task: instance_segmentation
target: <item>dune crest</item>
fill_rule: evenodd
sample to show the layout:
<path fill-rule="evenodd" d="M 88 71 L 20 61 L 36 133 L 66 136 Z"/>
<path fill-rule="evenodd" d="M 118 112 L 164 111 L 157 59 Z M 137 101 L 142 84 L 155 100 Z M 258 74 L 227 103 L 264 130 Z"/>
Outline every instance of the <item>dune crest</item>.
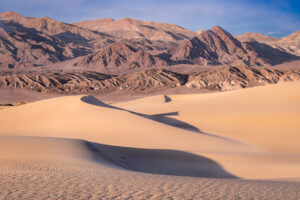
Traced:
<path fill-rule="evenodd" d="M 126 102 L 110 103 L 91 96 L 67 96 L 42 100 L 0 110 L 0 190 L 0 198 L 17 199 L 92 199 L 113 199 L 117 197 L 133 199 L 165 199 L 169 198 L 210 199 L 295 199 L 299 196 L 300 164 L 299 132 L 300 104 L 300 88 L 300 82 L 286 82 L 281 84 L 263 86 L 218 93 L 153 96 Z"/>
<path fill-rule="evenodd" d="M 163 155 L 173 157 L 179 155 L 185 159 L 185 155 L 189 158 L 194 158 L 196 164 L 200 160 L 214 163 L 222 168 L 216 168 L 215 175 L 219 169 L 223 169 L 231 176 L 243 178 L 287 178 L 293 176 L 300 176 L 299 168 L 300 164 L 299 148 L 297 143 L 299 126 L 295 121 L 300 115 L 299 103 L 300 95 L 293 92 L 300 88 L 300 82 L 292 82 L 221 93 L 194 95 L 184 95 L 156 96 L 115 104 L 106 103 L 92 96 L 72 96 L 49 99 L 1 110 L 0 115 L 1 126 L 0 135 L 13 136 L 29 136 L 79 139 L 89 141 L 96 145 L 90 145 L 97 153 L 99 145 L 118 146 L 111 151 L 125 152 L 132 156 L 125 168 L 146 172 L 160 173 L 161 171 L 170 174 L 161 160 L 154 162 L 156 155 Z M 131 165 L 138 162 L 149 156 L 149 169 L 143 165 Z M 151 169 L 151 160 L 158 165 Z M 177 175 L 187 175 L 186 173 L 175 171 Z M 276 120 L 272 125 L 266 120 Z M 127 149 L 142 149 L 137 151 Z M 142 162 L 148 163 L 147 159 Z M 166 103 L 166 99 L 171 101 Z M 280 139 L 285 136 L 285 140 Z M 259 165 L 260 170 L 256 170 Z"/>

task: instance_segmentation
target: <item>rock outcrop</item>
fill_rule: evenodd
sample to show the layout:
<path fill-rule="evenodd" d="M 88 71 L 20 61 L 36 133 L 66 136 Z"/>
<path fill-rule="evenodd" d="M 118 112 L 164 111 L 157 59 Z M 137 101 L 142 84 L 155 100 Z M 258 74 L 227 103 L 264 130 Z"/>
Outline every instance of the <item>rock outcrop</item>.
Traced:
<path fill-rule="evenodd" d="M 187 74 L 178 73 L 163 69 L 153 69 L 121 75 L 112 75 L 95 72 L 57 72 L 53 73 L 49 72 L 5 73 L 0 74 L 0 88 L 21 88 L 41 92 L 46 92 L 66 94 L 104 93 L 116 91 L 137 92 L 146 92 L 169 89 L 172 88 L 183 87 L 216 91 L 223 91 L 269 84 L 274 84 L 283 81 L 289 81 L 300 80 L 300 70 L 278 70 L 267 68 L 260 68 L 238 67 L 227 66 L 223 67 L 213 68 L 202 72 Z"/>
<path fill-rule="evenodd" d="M 154 56 L 143 50 L 129 44 L 121 43 L 113 43 L 94 53 L 90 55 L 83 57 L 79 61 L 75 63 L 75 66 L 79 66 L 82 68 L 93 69 L 97 69 L 103 71 L 107 70 L 111 72 L 115 72 L 140 68 L 159 67 L 166 66 L 167 62 L 159 58 Z"/>
<path fill-rule="evenodd" d="M 135 39 L 140 38 L 147 39 L 153 41 L 175 41 L 187 39 L 193 37 L 196 33 L 173 24 L 162 23 L 152 22 L 146 22 L 129 18 L 119 19 L 121 20 L 116 20 L 109 18 L 104 19 L 94 20 L 89 20 L 76 23 L 73 24 L 86 29 L 102 32 L 120 38 L 126 39 L 130 39 L 134 38 Z"/>
<path fill-rule="evenodd" d="M 217 26 L 210 29 L 212 30 L 205 31 L 190 40 L 186 41 L 182 43 L 177 47 L 169 51 L 170 57 L 170 62 L 177 63 L 185 63 L 205 65 L 224 65 L 228 64 L 237 66 L 240 65 L 253 66 L 274 65 L 282 63 L 288 61 L 298 59 L 297 56 L 288 53 L 271 47 L 266 45 L 255 42 L 241 42 L 235 38 L 228 32 L 224 30 L 221 27 Z"/>
<path fill-rule="evenodd" d="M 236 38 L 243 42 L 251 42 L 256 41 L 256 42 L 265 44 L 270 46 L 281 51 L 284 51 L 288 53 L 293 54 L 297 56 L 300 56 L 300 31 L 298 31 L 294 33 L 285 37 L 279 38 L 281 39 L 271 37 L 256 33 L 248 33 L 241 35 L 236 36 Z"/>

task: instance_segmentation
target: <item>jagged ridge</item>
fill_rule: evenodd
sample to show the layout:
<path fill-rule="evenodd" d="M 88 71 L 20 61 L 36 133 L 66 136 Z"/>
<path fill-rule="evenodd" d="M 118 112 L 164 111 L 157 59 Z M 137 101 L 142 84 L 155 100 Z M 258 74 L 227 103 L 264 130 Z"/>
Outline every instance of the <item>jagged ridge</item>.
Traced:
<path fill-rule="evenodd" d="M 242 42 L 220 27 L 216 26 L 209 30 L 196 33 L 171 24 L 148 22 L 126 18 L 121 20 L 114 20 L 110 19 L 82 22 L 76 25 L 69 24 L 57 21 L 47 17 L 38 18 L 24 17 L 14 12 L 0 13 L 0 67 L 4 70 L 15 68 L 38 67 L 73 59 L 71 63 L 76 63 L 72 67 L 80 66 L 81 69 L 89 69 L 93 67 L 102 72 L 111 73 L 115 71 L 122 73 L 138 68 L 163 67 L 169 68 L 170 65 L 184 63 L 204 65 L 230 65 L 239 66 L 244 65 L 253 67 L 258 66 L 282 64 L 287 61 L 298 60 L 297 53 L 298 46 L 291 46 L 291 41 L 298 41 L 298 34 L 297 32 L 279 41 L 289 41 L 289 49 L 276 47 L 263 43 L 258 42 L 254 40 Z M 102 29 L 106 33 L 101 33 Z M 82 55 L 87 57 L 80 58 Z"/>
<path fill-rule="evenodd" d="M 13 73 L 3 73 L 0 77 L 0 88 L 22 88 L 30 90 L 68 94 L 81 94 L 89 92 L 95 93 L 110 92 L 118 90 L 140 92 L 144 91 L 161 90 L 184 86 L 190 88 L 216 90 L 229 90 L 268 84 L 274 84 L 283 81 L 287 81 L 300 80 L 300 70 L 278 70 L 266 68 L 260 68 L 238 67 L 226 66 L 197 73 L 185 74 L 176 73 L 168 70 L 160 69 L 154 69 L 116 76 L 95 72 L 59 72 L 55 73 L 45 72 L 38 73 L 36 72 L 11 74 Z"/>

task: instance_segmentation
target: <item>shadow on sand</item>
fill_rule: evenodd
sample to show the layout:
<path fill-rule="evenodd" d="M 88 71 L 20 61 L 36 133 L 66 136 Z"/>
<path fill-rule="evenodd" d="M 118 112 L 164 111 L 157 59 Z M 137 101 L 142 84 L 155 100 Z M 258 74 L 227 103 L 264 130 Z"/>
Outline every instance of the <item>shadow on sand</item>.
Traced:
<path fill-rule="evenodd" d="M 113 106 L 105 103 L 92 96 L 85 96 L 81 98 L 82 101 L 90 104 L 98 106 L 103 107 L 120 110 L 128 112 L 135 115 L 161 123 L 183 129 L 200 133 L 202 133 L 198 128 L 185 122 L 173 118 L 167 117 L 170 116 L 176 116 L 180 113 L 176 112 L 164 113 L 152 115 L 144 114 L 128 110 L 118 107 Z"/>
<path fill-rule="evenodd" d="M 164 97 L 165 103 L 171 102 L 172 100 L 169 96 L 165 95 L 163 95 Z"/>
<path fill-rule="evenodd" d="M 126 147 L 107 145 L 99 143 L 95 143 L 80 139 L 62 138 L 31 136 L 0 136 L 0 145 L 8 152 L 14 151 L 14 153 L 8 155 L 14 155 L 18 154 L 24 158 L 28 157 L 35 158 L 52 159 L 58 156 L 58 160 L 61 166 L 61 159 L 68 159 L 69 156 L 73 160 L 77 160 L 77 159 L 90 162 L 94 162 L 107 167 L 156 174 L 197 177 L 222 178 L 238 178 L 227 172 L 216 162 L 210 159 L 190 153 L 176 150 L 150 149 Z M 12 150 L 19 145 L 19 147 L 16 151 Z M 34 157 L 30 157 L 33 153 Z M 2 145 L 4 144 L 11 144 L 9 145 Z"/>
<path fill-rule="evenodd" d="M 214 161 L 205 157 L 190 153 L 176 150 L 150 149 L 136 148 L 113 146 L 89 142 L 85 142 L 87 148 L 91 151 L 95 161 L 103 159 L 103 158 L 117 166 L 130 170 L 156 174 L 171 175 L 196 177 L 217 178 L 239 178 L 224 170 L 221 165 Z M 197 127 L 182 121 L 168 117 L 178 115 L 178 112 L 174 112 L 151 115 L 140 113 L 107 104 L 92 96 L 85 96 L 80 99 L 84 102 L 97 106 L 109 108 L 124 111 L 151 120 L 174 127 L 199 133 L 223 139 L 230 140 L 230 139 L 215 135 L 202 132 Z M 165 97 L 165 102 L 170 102 L 171 99 Z"/>
<path fill-rule="evenodd" d="M 104 159 L 113 164 L 119 167 L 129 170 L 142 172 L 155 174 L 168 175 L 184 176 L 195 177 L 218 178 L 227 178 L 234 179 L 239 178 L 224 170 L 218 163 L 210 159 L 190 153 L 181 151 L 173 150 L 151 149 L 134 148 L 113 146 L 100 144 L 96 143 L 86 142 L 85 140 L 85 144 L 94 157 L 95 161 L 100 160 L 97 162 L 102 163 Z"/>
<path fill-rule="evenodd" d="M 132 111 L 118 107 L 107 104 L 101 101 L 93 96 L 85 96 L 81 98 L 83 102 L 97 106 L 109 108 L 119 110 L 125 111 L 138 116 L 151 120 L 167 125 L 186 130 L 195 132 L 225 140 L 234 142 L 238 142 L 237 141 L 224 137 L 209 133 L 202 132 L 201 130 L 194 126 L 190 124 L 180 120 L 169 117 L 170 116 L 175 116 L 179 115 L 179 112 L 175 112 L 165 113 L 150 115 Z M 165 95 L 164 94 L 165 101 L 166 103 L 171 101 L 171 98 L 170 98 Z"/>

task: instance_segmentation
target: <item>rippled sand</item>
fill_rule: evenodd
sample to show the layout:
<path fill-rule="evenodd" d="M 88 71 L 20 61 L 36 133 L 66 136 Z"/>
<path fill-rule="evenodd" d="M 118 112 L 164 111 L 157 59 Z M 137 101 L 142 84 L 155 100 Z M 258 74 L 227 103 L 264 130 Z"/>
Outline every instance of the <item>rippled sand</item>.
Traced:
<path fill-rule="evenodd" d="M 112 104 L 90 96 L 73 96 L 48 99 L 0 110 L 0 198 L 16 199 L 300 199 L 300 149 L 299 145 L 300 113 L 300 81 L 220 93 L 184 95 L 156 96 L 125 102 Z"/>

